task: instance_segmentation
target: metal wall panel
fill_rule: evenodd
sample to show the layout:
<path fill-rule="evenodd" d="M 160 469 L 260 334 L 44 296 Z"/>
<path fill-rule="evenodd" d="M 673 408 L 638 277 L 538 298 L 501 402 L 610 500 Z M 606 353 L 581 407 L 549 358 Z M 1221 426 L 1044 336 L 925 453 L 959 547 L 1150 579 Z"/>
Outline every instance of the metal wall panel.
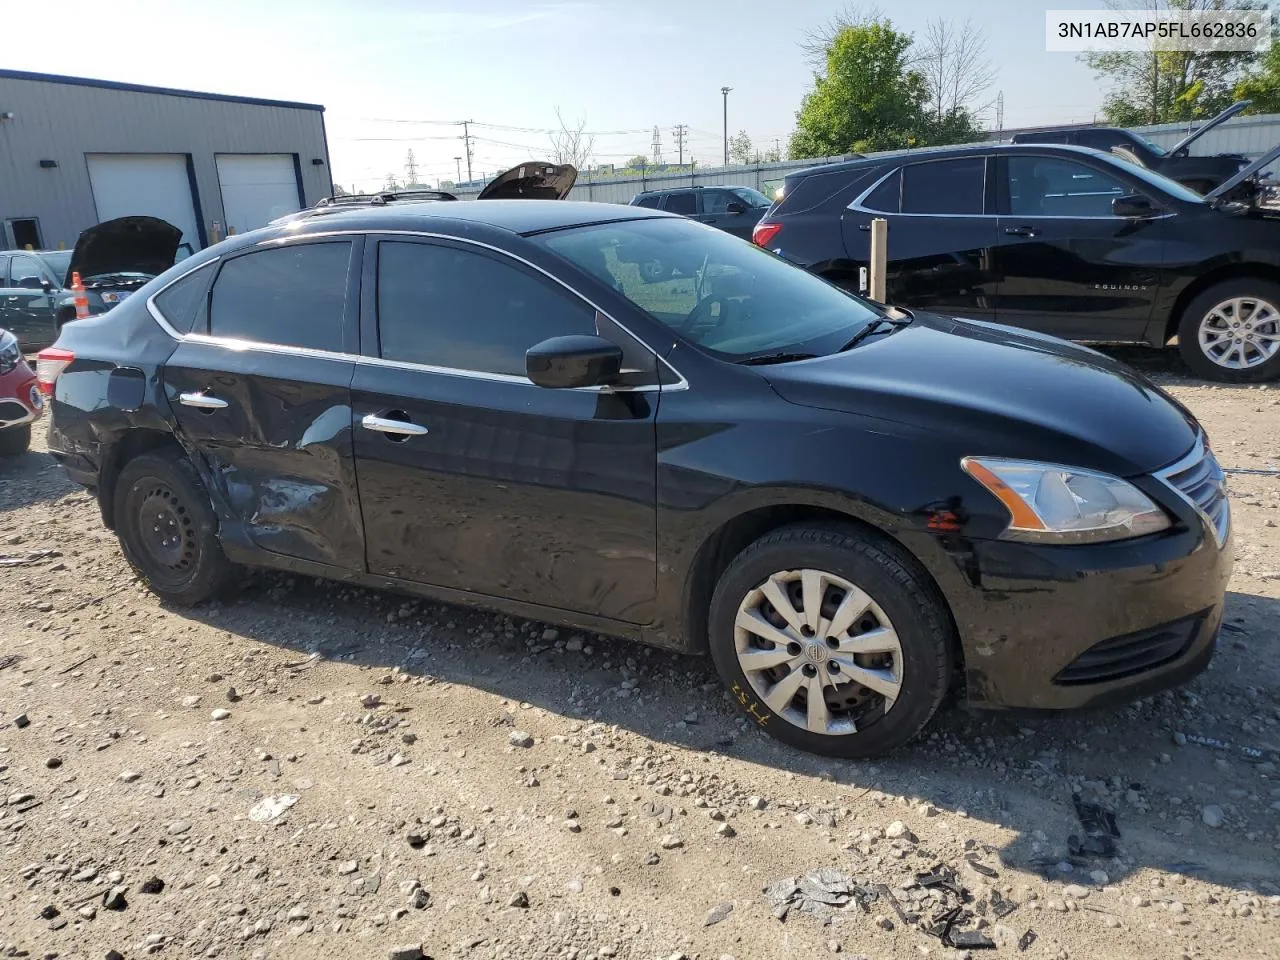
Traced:
<path fill-rule="evenodd" d="M 15 217 L 38 216 L 45 246 L 73 245 L 80 231 L 97 222 L 85 155 L 89 153 L 189 153 L 198 201 L 197 217 L 207 238 L 215 221 L 225 225 L 215 159 L 217 153 L 297 154 L 307 205 L 332 193 L 322 110 L 290 105 L 269 105 L 15 77 L 0 70 L 0 114 L 13 113 L 13 119 L 0 119 L 0 221 Z M 56 161 L 55 168 L 41 168 L 40 160 Z M 312 163 L 313 157 L 325 161 L 321 166 Z"/>

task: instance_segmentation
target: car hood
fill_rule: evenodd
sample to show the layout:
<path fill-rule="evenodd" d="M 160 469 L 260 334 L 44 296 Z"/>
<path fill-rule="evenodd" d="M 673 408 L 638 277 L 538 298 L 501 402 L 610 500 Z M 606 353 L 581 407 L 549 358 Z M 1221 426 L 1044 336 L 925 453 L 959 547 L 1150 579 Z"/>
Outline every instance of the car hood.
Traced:
<path fill-rule="evenodd" d="M 1176 461 L 1192 447 L 1200 428 L 1191 413 L 1136 371 L 1093 350 L 1025 330 L 916 312 L 912 324 L 895 332 L 875 335 L 849 351 L 814 360 L 758 368 L 782 398 L 797 404 L 858 413 L 934 431 L 964 448 L 965 454 L 1030 459 L 1096 469 L 1125 477 L 1148 473 Z"/>
<path fill-rule="evenodd" d="M 161 219 L 143 216 L 130 216 L 107 221 L 85 230 L 79 236 L 70 261 L 64 285 L 69 287 L 72 273 L 79 273 L 81 278 L 116 273 L 137 273 L 155 276 L 172 267 L 182 236 L 181 230 Z"/>
<path fill-rule="evenodd" d="M 529 161 L 504 172 L 485 186 L 476 199 L 564 199 L 576 182 L 577 169 L 569 164 L 553 164 L 546 162 Z"/>
<path fill-rule="evenodd" d="M 1252 100 L 1242 100 L 1231 105 L 1225 109 L 1178 142 L 1168 151 L 1169 155 L 1176 155 L 1179 151 L 1187 148 L 1195 141 L 1211 130 L 1252 105 Z"/>

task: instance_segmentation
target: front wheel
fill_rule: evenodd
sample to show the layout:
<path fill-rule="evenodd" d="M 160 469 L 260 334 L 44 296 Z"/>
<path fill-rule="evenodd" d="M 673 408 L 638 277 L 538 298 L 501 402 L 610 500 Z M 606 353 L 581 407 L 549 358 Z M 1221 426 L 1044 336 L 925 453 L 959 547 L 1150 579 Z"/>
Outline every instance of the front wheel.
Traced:
<path fill-rule="evenodd" d="M 1178 326 L 1179 350 L 1188 367 L 1199 376 L 1221 382 L 1248 383 L 1266 381 L 1280 376 L 1280 284 L 1261 279 L 1239 278 L 1213 285 L 1194 298 L 1184 310 Z"/>
<path fill-rule="evenodd" d="M 871 757 L 899 747 L 920 732 L 942 703 L 954 663 L 954 636 L 945 608 L 935 588 L 896 545 L 875 536 L 841 528 L 794 526 L 777 530 L 756 541 L 733 560 L 714 591 L 709 618 L 710 653 L 734 701 L 764 730 L 785 743 L 816 754 L 845 758 Z"/>
<path fill-rule="evenodd" d="M 139 456 L 125 464 L 115 486 L 115 517 L 122 550 L 127 560 L 154 593 L 167 602 L 191 606 L 216 597 L 230 585 L 236 571 L 218 543 L 216 520 L 204 485 L 192 464 L 182 454 L 166 452 Z"/>

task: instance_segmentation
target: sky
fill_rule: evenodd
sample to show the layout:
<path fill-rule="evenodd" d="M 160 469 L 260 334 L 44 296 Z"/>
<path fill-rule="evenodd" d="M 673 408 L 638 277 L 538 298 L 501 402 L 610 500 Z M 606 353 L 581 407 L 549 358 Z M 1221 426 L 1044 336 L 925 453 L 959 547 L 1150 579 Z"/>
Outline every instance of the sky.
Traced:
<path fill-rule="evenodd" d="M 549 130 L 558 126 L 557 114 L 594 132 L 595 162 L 622 164 L 636 154 L 652 155 L 653 127 L 659 127 L 663 160 L 676 161 L 675 126 L 688 125 L 684 159 L 713 164 L 723 157 L 721 87 L 728 86 L 729 134 L 744 129 L 761 150 L 787 142 L 801 98 L 812 85 L 813 71 L 800 45 L 807 33 L 850 4 L 816 0 L 642 0 L 171 0 L 60 0 L 57 21 L 75 26 L 56 43 L 5 43 L 3 67 L 325 105 L 333 179 L 347 189 L 378 189 L 391 172 L 404 181 L 407 151 L 414 150 L 419 181 L 431 183 L 467 175 L 459 120 L 473 120 L 472 166 L 475 177 L 550 154 Z M 878 5 L 873 1 L 853 8 L 887 13 L 896 28 L 919 35 L 933 18 L 970 22 L 983 32 L 996 76 L 990 95 L 1003 91 L 1005 127 L 1093 119 L 1106 91 L 1074 54 L 1044 52 L 1044 10 L 1101 8 L 1102 0 L 902 0 Z M 49 11 L 39 3 L 6 3 L 5 32 L 12 37 L 49 37 Z"/>

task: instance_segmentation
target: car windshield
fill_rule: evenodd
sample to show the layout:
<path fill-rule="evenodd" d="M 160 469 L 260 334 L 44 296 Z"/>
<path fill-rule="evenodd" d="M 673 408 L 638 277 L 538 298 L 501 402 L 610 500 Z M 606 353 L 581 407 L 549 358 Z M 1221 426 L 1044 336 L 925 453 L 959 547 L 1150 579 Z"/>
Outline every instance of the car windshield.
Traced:
<path fill-rule="evenodd" d="M 72 256 L 72 251 L 54 251 L 40 254 L 42 258 L 60 283 L 64 281 Z"/>
<path fill-rule="evenodd" d="M 766 207 L 772 204 L 770 199 L 764 194 L 754 189 L 745 187 L 732 188 L 732 192 L 742 199 L 750 207 Z"/>
<path fill-rule="evenodd" d="M 737 362 L 781 354 L 823 355 L 840 350 L 857 331 L 882 314 L 876 307 L 737 237 L 684 219 L 662 218 L 585 226 L 547 233 L 531 239 L 600 280 L 686 340 L 721 358 Z"/>

